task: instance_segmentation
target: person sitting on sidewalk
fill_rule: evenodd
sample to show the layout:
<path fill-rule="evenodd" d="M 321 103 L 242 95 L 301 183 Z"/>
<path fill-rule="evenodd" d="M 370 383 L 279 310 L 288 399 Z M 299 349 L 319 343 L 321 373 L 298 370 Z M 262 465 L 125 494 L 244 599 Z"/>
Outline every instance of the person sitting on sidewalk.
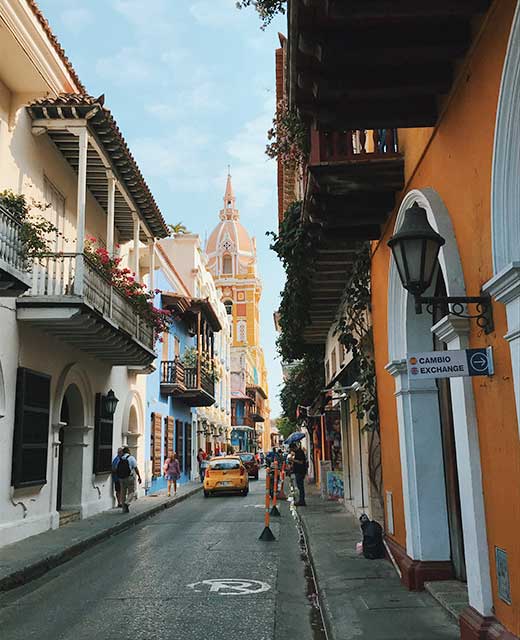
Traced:
<path fill-rule="evenodd" d="M 306 506 L 304 481 L 307 473 L 307 459 L 304 450 L 299 446 L 295 444 L 291 444 L 291 450 L 294 454 L 294 457 L 292 467 L 299 493 L 299 500 L 295 504 L 295 506 Z"/>
<path fill-rule="evenodd" d="M 124 513 L 129 513 L 129 502 L 134 499 L 136 490 L 136 475 L 140 485 L 142 482 L 136 459 L 131 454 L 129 447 L 125 446 L 123 449 L 123 453 L 118 463 L 116 471 L 117 477 L 120 483 L 121 491 L 121 501 Z"/>

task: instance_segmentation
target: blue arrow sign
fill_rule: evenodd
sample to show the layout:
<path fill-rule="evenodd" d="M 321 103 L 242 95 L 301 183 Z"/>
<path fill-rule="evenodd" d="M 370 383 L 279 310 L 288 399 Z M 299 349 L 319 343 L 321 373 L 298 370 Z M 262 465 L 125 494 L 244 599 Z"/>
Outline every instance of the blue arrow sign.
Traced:
<path fill-rule="evenodd" d="M 466 353 L 468 365 L 468 372 L 470 376 L 488 376 L 493 374 L 493 368 L 492 353 L 490 349 L 483 348 L 485 349 L 467 349 Z"/>

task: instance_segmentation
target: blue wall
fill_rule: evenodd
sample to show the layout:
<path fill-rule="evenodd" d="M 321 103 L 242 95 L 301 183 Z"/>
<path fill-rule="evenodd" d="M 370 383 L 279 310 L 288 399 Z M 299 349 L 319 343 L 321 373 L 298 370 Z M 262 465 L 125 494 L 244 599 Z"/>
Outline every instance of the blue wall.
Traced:
<path fill-rule="evenodd" d="M 178 426 L 177 421 L 181 421 L 184 429 L 183 452 L 177 452 L 183 461 L 181 483 L 189 480 L 186 464 L 187 459 L 186 450 L 186 435 L 188 428 L 191 434 L 192 426 L 192 412 L 191 407 L 177 399 L 160 394 L 161 363 L 163 344 L 158 342 L 156 348 L 158 356 L 156 371 L 147 376 L 146 398 L 147 402 L 145 429 L 145 455 L 147 460 L 151 460 L 151 435 L 152 413 L 158 413 L 162 415 L 161 426 L 161 475 L 165 457 L 165 417 L 170 416 L 174 418 L 174 449 L 176 444 Z M 180 340 L 180 353 L 181 357 L 186 348 L 194 345 L 194 338 L 188 335 L 185 324 L 180 321 L 174 321 L 170 328 L 170 334 L 168 342 L 168 360 L 174 360 L 174 336 Z M 157 289 L 170 292 L 176 292 L 174 287 L 161 270 L 156 270 L 154 278 L 154 284 Z M 154 492 L 166 488 L 166 480 L 162 477 L 153 479 L 148 492 Z M 154 302 L 156 307 L 161 308 L 161 297 L 159 293 Z M 192 469 L 196 462 L 192 460 Z"/>

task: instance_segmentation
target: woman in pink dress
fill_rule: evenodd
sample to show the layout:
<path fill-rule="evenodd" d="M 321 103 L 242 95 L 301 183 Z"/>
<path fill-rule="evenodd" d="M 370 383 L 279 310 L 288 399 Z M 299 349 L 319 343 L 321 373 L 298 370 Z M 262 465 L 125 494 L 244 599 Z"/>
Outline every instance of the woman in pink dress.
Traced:
<path fill-rule="evenodd" d="M 167 481 L 167 494 L 169 498 L 171 495 L 171 487 L 173 483 L 174 495 L 176 495 L 177 489 L 177 482 L 180 477 L 181 473 L 179 462 L 177 456 L 177 455 L 174 451 L 165 461 L 163 471 L 164 469 L 164 474 Z"/>

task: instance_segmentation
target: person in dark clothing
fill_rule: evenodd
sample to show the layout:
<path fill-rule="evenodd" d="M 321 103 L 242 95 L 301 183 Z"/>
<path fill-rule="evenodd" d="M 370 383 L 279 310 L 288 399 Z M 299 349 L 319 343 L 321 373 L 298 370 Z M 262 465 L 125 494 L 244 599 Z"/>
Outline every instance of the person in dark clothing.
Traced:
<path fill-rule="evenodd" d="M 293 444 L 290 448 L 294 454 L 293 463 L 293 471 L 299 493 L 299 500 L 294 504 L 297 506 L 306 506 L 305 497 L 305 489 L 304 482 L 307 471 L 307 460 L 305 452 L 300 446 Z"/>

